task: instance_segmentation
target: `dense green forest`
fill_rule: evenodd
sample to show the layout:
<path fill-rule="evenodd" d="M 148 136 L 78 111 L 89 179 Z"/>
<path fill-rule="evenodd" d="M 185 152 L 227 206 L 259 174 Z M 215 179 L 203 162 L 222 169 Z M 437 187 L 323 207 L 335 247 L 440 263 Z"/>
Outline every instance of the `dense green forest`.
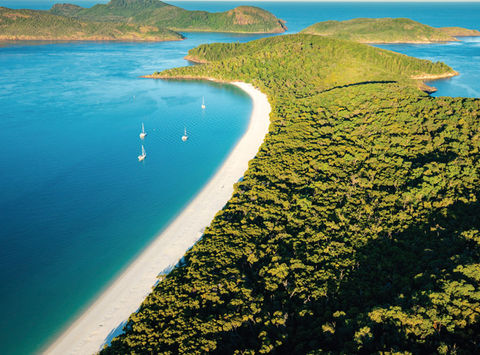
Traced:
<path fill-rule="evenodd" d="M 30 10 L 16 10 L 0 7 L 0 40 L 122 40 L 155 41 L 178 40 L 185 38 L 178 31 L 238 32 L 259 33 L 277 33 L 284 32 L 286 28 L 283 21 L 278 19 L 272 14 L 260 8 L 248 6 L 241 6 L 223 13 L 211 13 L 203 11 L 190 11 L 155 0 L 112 0 L 108 3 L 96 5 L 90 8 L 84 8 L 77 5 L 67 4 L 55 4 L 50 11 Z"/>
<path fill-rule="evenodd" d="M 276 18 L 273 14 L 258 7 L 246 6 L 240 6 L 227 12 L 211 13 L 204 11 L 191 11 L 156 0 L 112 0 L 106 4 L 98 4 L 90 8 L 83 8 L 79 6 L 68 4 L 55 4 L 49 12 L 59 15 L 63 15 L 91 21 L 110 21 L 134 23 L 157 26 L 177 31 L 242 32 L 277 33 L 284 32 L 286 28 L 283 21 Z"/>
<path fill-rule="evenodd" d="M 211 65 L 195 68 L 196 75 L 221 77 L 227 80 L 236 80 L 240 72 L 245 80 L 252 79 L 260 88 L 264 85 L 286 85 L 294 90 L 295 95 L 310 96 L 328 88 L 366 81 L 398 81 L 416 85 L 429 90 L 422 82 L 412 80 L 411 77 L 449 77 L 457 74 L 454 70 L 440 62 L 435 63 L 354 42 L 309 35 L 287 35 L 281 37 L 264 39 L 243 44 L 237 43 L 218 43 L 210 45 L 202 45 L 191 50 L 186 58 L 196 62 L 215 61 Z M 181 68 L 168 71 L 167 75 L 184 74 L 188 75 L 190 69 Z M 303 54 L 300 58 L 288 58 L 297 51 Z M 231 75 L 227 74 L 232 69 Z M 309 39 L 304 41 L 298 39 Z"/>
<path fill-rule="evenodd" d="M 480 350 L 480 176 L 480 100 L 448 97 L 433 98 L 418 89 L 411 75 L 453 72 L 447 65 L 412 58 L 356 43 L 311 35 L 293 35 L 266 39 L 244 44 L 216 44 L 195 48 L 189 55 L 210 63 L 158 72 L 155 77 L 236 79 L 252 83 L 268 95 L 272 108 L 269 133 L 226 206 L 218 213 L 200 241 L 188 252 L 176 268 L 159 283 L 126 325 L 125 333 L 115 338 L 102 354 L 151 353 L 284 354 L 355 353 L 474 354 Z"/>
<path fill-rule="evenodd" d="M 394 43 L 396 42 L 409 43 L 407 42 L 420 43 L 454 41 L 458 40 L 453 36 L 479 36 L 480 32 L 457 27 L 441 28 L 436 28 L 405 18 L 358 18 L 345 21 L 327 21 L 317 23 L 303 30 L 302 33 L 306 33 L 327 36 L 331 36 L 342 39 L 352 40 L 364 43 Z"/>
<path fill-rule="evenodd" d="M 0 40 L 103 40 L 148 40 L 152 41 L 175 40 L 183 39 L 183 36 L 173 31 L 167 29 L 144 25 L 109 22 L 101 22 L 85 21 L 52 14 L 43 11 L 27 10 L 16 10 L 0 7 Z"/>

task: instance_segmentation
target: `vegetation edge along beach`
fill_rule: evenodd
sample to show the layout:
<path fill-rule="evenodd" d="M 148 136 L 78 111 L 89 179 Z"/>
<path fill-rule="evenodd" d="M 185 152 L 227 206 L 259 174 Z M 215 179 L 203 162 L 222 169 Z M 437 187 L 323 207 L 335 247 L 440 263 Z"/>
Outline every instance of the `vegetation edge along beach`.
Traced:
<path fill-rule="evenodd" d="M 100 296 L 44 351 L 48 354 L 87 353 L 96 353 L 111 335 L 122 328 L 129 315 L 136 310 L 158 280 L 158 276 L 175 266 L 185 253 L 202 235 L 203 231 L 231 197 L 234 185 L 243 175 L 248 166 L 248 162 L 255 156 L 268 130 L 269 124 L 270 105 L 266 96 L 251 85 L 239 82 L 232 82 L 232 84 L 244 91 L 251 97 L 253 106 L 247 130 L 214 175 L 197 195 L 180 213 Z"/>
<path fill-rule="evenodd" d="M 472 353 L 478 348 L 480 297 L 476 286 L 480 280 L 480 204 L 480 163 L 478 159 L 480 140 L 480 99 L 429 97 L 415 79 L 456 74 L 448 65 L 413 58 L 350 41 L 311 35 L 301 34 L 269 38 L 245 43 L 220 43 L 199 46 L 188 53 L 206 64 L 177 68 L 154 74 L 157 78 L 214 78 L 225 81 L 239 80 L 253 84 L 269 96 L 272 109 L 269 133 L 243 179 L 236 184 L 233 196 L 177 267 L 161 281 L 125 325 L 123 332 L 101 354 L 133 353 L 358 353 Z"/>

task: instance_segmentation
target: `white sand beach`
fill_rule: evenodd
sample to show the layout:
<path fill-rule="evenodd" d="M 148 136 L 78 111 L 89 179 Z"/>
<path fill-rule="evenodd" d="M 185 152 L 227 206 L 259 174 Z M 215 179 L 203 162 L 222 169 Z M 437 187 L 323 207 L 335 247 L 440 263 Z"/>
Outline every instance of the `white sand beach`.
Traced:
<path fill-rule="evenodd" d="M 236 82 L 232 83 L 249 94 L 253 101 L 253 108 L 249 125 L 246 132 L 214 176 L 194 199 L 178 216 L 140 255 L 82 315 L 53 343 L 45 350 L 45 354 L 93 354 L 100 350 L 107 339 L 111 339 L 111 333 L 126 321 L 130 315 L 138 309 L 144 299 L 151 291 L 152 287 L 157 281 L 157 275 L 163 271 L 168 270 L 178 262 L 189 248 L 202 236 L 202 232 L 211 222 L 217 212 L 222 209 L 233 193 L 233 186 L 244 174 L 250 160 L 254 158 L 268 131 L 271 107 L 266 96 L 249 84 Z"/>

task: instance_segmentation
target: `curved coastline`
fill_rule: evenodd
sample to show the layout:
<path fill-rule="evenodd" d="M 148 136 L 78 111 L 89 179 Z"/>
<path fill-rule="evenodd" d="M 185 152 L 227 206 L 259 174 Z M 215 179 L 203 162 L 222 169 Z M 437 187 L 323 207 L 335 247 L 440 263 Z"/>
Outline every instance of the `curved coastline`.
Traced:
<path fill-rule="evenodd" d="M 253 107 L 248 127 L 245 133 L 212 178 L 180 214 L 153 241 L 77 320 L 68 327 L 43 353 L 48 354 L 93 354 L 100 350 L 112 333 L 121 328 L 130 315 L 135 312 L 158 280 L 157 276 L 163 271 L 175 266 L 185 253 L 202 235 L 204 230 L 232 196 L 234 184 L 242 177 L 248 166 L 248 162 L 254 158 L 268 131 L 270 123 L 269 117 L 271 109 L 267 96 L 250 84 L 239 82 L 231 82 L 251 96 Z"/>
<path fill-rule="evenodd" d="M 454 72 L 449 72 L 441 74 L 426 74 L 414 76 L 411 77 L 411 79 L 417 80 L 419 89 L 429 94 L 435 93 L 438 89 L 436 87 L 430 86 L 427 84 L 436 80 L 445 79 L 451 78 L 459 75 L 460 74 L 456 71 L 452 71 Z"/>

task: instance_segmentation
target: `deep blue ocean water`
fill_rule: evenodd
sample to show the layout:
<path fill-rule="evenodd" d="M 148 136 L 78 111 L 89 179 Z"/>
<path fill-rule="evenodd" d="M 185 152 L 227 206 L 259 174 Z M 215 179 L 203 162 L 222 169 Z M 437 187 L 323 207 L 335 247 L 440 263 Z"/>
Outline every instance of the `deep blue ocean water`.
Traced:
<path fill-rule="evenodd" d="M 37 42 L 0 44 L 0 283 L 0 354 L 23 354 L 38 351 L 81 312 L 141 251 L 191 199 L 214 173 L 246 128 L 251 107 L 250 99 L 240 90 L 230 86 L 203 82 L 170 82 L 141 79 L 140 75 L 188 63 L 182 59 L 188 50 L 202 43 L 224 41 L 246 41 L 262 37 L 261 35 L 191 34 L 186 41 L 158 43 L 127 43 L 89 42 L 55 43 Z M 480 29 L 480 3 L 339 3 L 193 2 L 171 2 L 189 9 L 224 11 L 240 4 L 252 4 L 265 8 L 286 21 L 290 32 L 296 32 L 316 22 L 331 19 L 342 20 L 357 17 L 408 17 L 435 26 L 459 26 Z M 463 42 L 425 45 L 385 45 L 381 47 L 422 58 L 444 61 L 462 74 L 458 77 L 433 83 L 439 90 L 436 95 L 480 97 L 480 38 L 465 38 Z M 1 7 L 48 9 L 58 0 L 0 0 Z M 142 146 L 138 136 L 142 121 L 148 133 L 144 143 L 148 157 L 142 164 L 136 160 Z M 184 144 L 180 140 L 185 126 L 191 138 Z M 90 7 L 96 1 L 79 0 L 71 2 Z M 200 108 L 203 95 L 208 106 L 204 113 Z"/>

